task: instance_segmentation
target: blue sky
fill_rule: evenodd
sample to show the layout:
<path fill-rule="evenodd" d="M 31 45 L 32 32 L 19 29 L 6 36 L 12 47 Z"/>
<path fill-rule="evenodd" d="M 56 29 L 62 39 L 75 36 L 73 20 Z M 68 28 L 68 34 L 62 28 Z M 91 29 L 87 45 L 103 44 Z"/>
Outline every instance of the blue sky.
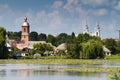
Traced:
<path fill-rule="evenodd" d="M 31 31 L 36 31 L 39 33 L 44 33 L 48 34 L 57 35 L 61 33 L 65 33 L 70 34 L 73 32 L 74 32 L 77 34 L 82 33 L 83 30 L 85 26 L 86 21 L 87 19 L 87 22 L 90 32 L 93 32 L 95 27 L 96 27 L 96 22 L 100 22 L 99 23 L 101 30 L 101 37 L 104 38 L 118 38 L 118 31 L 116 31 L 120 29 L 120 0 L 0 0 L 0 26 L 1 26 L 5 27 L 7 31 L 19 31 L 21 30 L 21 26 L 24 20 L 23 21 L 24 16 L 27 16 L 28 18 L 28 22 L 30 23 L 30 27 Z"/>

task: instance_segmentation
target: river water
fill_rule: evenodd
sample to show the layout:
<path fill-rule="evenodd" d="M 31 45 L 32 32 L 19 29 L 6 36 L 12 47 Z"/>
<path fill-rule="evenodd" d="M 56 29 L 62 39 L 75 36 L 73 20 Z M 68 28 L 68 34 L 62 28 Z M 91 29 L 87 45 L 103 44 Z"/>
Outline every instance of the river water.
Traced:
<path fill-rule="evenodd" d="M 44 72 L 34 71 L 30 69 L 44 69 L 42 68 L 47 69 L 48 67 L 51 68 L 74 68 L 89 67 L 116 67 L 120 68 L 120 64 L 119 62 L 117 63 L 112 63 L 106 64 L 106 63 L 101 64 L 85 65 L 72 65 L 56 64 L 0 64 L 0 80 L 108 80 L 108 78 L 109 74 L 107 73 L 92 73 L 88 72 L 90 73 L 86 72 L 87 73 L 83 72 L 85 73 L 81 72 L 68 72 L 62 71 L 58 72 L 60 71 L 52 72 L 53 71 L 49 72 L 46 72 L 48 71 Z"/>

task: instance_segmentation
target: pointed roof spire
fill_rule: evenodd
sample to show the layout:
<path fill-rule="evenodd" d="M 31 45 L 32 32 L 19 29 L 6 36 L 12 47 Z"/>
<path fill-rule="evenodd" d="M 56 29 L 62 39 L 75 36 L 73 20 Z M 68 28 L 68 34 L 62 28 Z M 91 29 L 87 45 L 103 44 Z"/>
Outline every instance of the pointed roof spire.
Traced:
<path fill-rule="evenodd" d="M 86 22 L 83 33 L 89 33 L 89 27 L 88 29 L 87 19 Z"/>
<path fill-rule="evenodd" d="M 85 29 L 88 29 L 87 19 L 86 21 L 86 25 Z"/>
<path fill-rule="evenodd" d="M 97 29 L 100 29 L 99 25 L 99 21 L 96 22 Z"/>

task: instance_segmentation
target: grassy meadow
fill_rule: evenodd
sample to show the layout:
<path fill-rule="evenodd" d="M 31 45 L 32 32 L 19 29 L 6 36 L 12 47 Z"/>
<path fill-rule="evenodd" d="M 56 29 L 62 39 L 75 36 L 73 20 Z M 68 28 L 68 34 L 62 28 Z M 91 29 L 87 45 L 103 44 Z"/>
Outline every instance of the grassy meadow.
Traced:
<path fill-rule="evenodd" d="M 10 64 L 8 63 L 15 64 L 100 64 L 105 63 L 103 64 L 113 61 L 113 59 L 2 59 L 1 61 L 0 59 L 0 64 Z M 115 59 L 116 62 L 119 62 L 120 60 L 120 59 Z"/>

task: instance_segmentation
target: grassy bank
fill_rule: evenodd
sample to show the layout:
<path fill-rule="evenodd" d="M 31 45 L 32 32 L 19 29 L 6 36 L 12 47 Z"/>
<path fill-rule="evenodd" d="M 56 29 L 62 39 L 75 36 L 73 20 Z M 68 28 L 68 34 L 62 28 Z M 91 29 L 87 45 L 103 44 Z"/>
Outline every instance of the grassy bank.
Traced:
<path fill-rule="evenodd" d="M 10 63 L 17 64 L 25 64 L 23 63 L 28 64 L 100 64 L 105 63 L 103 64 L 110 62 L 114 60 L 97 59 L 91 60 L 74 59 L 6 59 L 4 60 L 0 60 L 0 64 Z M 120 59 L 116 60 L 115 61 L 119 62 L 120 60 Z"/>
<path fill-rule="evenodd" d="M 111 63 L 120 62 L 120 59 L 113 61 L 115 60 L 110 60 L 100 59 L 88 60 L 74 59 L 7 59 L 5 60 L 0 60 L 0 64 L 106 64 L 110 62 L 110 63 L 113 62 Z M 98 67 L 88 68 L 80 67 L 82 68 L 55 68 L 47 67 L 49 68 L 41 69 L 32 69 L 32 71 L 60 71 L 75 72 L 120 72 L 120 68 L 103 68 L 99 67 L 98 69 Z"/>
<path fill-rule="evenodd" d="M 104 58 L 109 59 L 120 59 L 120 54 L 116 54 L 116 55 L 107 56 Z"/>
<path fill-rule="evenodd" d="M 36 72 L 38 71 L 39 72 L 54 71 L 53 72 L 57 71 L 61 71 L 72 72 L 106 72 L 104 73 L 108 72 L 106 73 L 116 72 L 120 72 L 120 68 L 51 68 L 47 69 L 42 69 L 32 70 Z"/>

